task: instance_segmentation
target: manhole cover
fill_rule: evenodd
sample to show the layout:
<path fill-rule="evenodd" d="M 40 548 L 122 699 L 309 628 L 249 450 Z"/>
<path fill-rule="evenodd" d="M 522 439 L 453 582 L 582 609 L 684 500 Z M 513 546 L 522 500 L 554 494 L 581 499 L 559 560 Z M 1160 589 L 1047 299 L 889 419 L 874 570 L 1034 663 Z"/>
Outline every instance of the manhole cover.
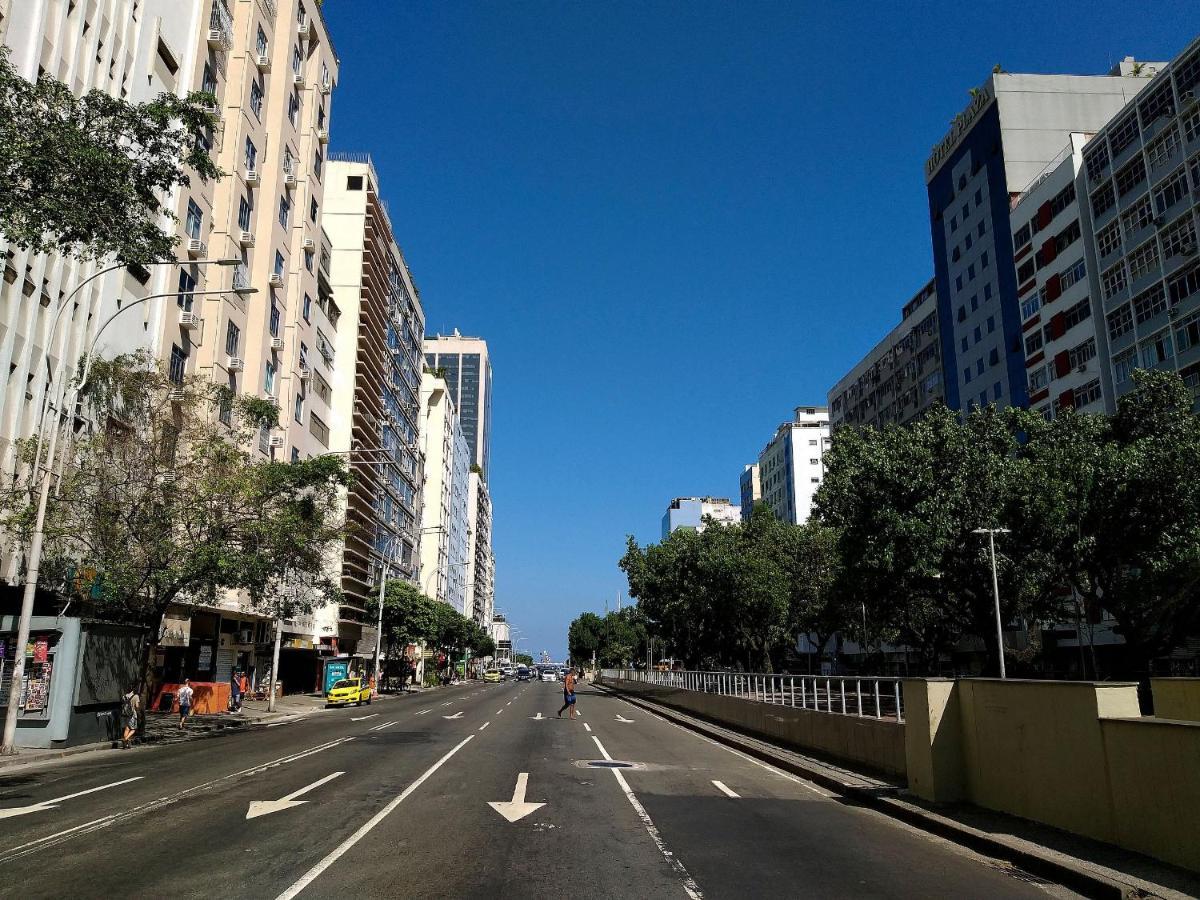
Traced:
<path fill-rule="evenodd" d="M 607 768 L 634 768 L 634 763 L 622 761 L 596 760 L 592 760 L 587 763 L 588 767 Z"/>

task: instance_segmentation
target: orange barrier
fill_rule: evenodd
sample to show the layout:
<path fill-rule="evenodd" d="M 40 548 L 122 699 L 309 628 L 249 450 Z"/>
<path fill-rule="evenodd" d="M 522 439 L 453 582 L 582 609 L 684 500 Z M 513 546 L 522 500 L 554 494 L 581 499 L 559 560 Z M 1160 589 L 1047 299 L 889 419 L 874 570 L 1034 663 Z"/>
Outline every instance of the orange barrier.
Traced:
<path fill-rule="evenodd" d="M 224 683 L 190 682 L 193 690 L 192 713 L 210 715 L 228 712 L 230 684 Z M 159 689 L 150 707 L 153 710 L 161 712 L 178 712 L 177 694 L 182 685 L 178 683 L 165 683 Z"/>

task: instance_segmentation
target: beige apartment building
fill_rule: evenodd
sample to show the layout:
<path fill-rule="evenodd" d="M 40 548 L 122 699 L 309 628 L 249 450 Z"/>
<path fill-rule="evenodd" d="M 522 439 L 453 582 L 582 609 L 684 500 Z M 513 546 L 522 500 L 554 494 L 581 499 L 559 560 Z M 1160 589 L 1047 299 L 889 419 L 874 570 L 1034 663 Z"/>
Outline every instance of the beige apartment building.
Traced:
<path fill-rule="evenodd" d="M 473 603 L 468 604 L 466 589 L 468 558 L 468 492 L 470 488 L 470 449 L 462 430 L 457 409 L 443 371 L 425 368 L 421 384 L 421 422 L 419 431 L 425 468 L 425 478 L 421 524 L 421 590 L 427 595 L 450 605 L 463 615 L 473 616 Z"/>
<path fill-rule="evenodd" d="M 8 373 L 0 408 L 0 463 L 11 472 L 14 441 L 34 433 L 47 389 L 45 370 L 58 371 L 89 351 L 105 357 L 145 347 L 162 357 L 174 378 L 197 372 L 240 392 L 274 398 L 280 407 L 280 428 L 262 433 L 253 450 L 265 458 L 294 459 L 327 451 L 339 314 L 328 279 L 330 245 L 319 228 L 331 99 L 339 64 L 315 0 L 22 0 L 0 4 L 0 36 L 19 72 L 32 80 L 45 71 L 80 93 L 96 88 L 136 103 L 166 91 L 182 95 L 199 89 L 214 94 L 219 121 L 207 139 L 224 177 L 210 182 L 195 177 L 166 201 L 178 218 L 177 262 L 132 271 L 103 264 L 81 264 L 53 255 L 33 256 L 3 245 L 5 273 L 0 286 L 0 365 Z M 166 680 L 187 675 L 200 681 L 227 679 L 234 665 L 265 676 L 270 662 L 271 620 L 230 597 L 213 608 L 179 606 L 169 612 L 158 661 Z M 4 575 L 16 576 L 21 555 L 6 547 Z M 312 648 L 314 635 L 308 620 L 306 636 L 292 636 L 291 643 Z M 120 314 L 97 342 L 97 330 L 120 309 Z M 249 296 L 234 292 L 234 286 L 254 288 Z M 215 260 L 237 261 L 237 266 L 215 266 Z"/>

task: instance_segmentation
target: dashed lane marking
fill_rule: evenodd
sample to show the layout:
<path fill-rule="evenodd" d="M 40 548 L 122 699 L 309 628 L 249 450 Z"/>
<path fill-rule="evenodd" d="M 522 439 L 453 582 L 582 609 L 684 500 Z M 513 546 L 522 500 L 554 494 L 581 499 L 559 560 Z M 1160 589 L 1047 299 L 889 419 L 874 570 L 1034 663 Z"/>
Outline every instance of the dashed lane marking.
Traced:
<path fill-rule="evenodd" d="M 722 781 L 716 780 L 712 780 L 712 784 L 728 797 L 738 799 L 739 795 L 726 786 Z"/>

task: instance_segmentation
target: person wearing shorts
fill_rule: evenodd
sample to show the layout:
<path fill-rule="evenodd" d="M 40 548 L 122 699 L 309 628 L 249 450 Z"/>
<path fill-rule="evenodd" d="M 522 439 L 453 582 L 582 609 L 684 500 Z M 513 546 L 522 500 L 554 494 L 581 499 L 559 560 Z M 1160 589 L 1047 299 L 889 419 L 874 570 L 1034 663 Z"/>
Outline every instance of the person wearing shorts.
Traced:
<path fill-rule="evenodd" d="M 561 718 L 561 713 L 565 710 L 569 710 L 569 719 L 576 719 L 576 698 L 575 694 L 576 678 L 574 667 L 568 671 L 564 681 L 564 703 L 556 715 Z"/>
<path fill-rule="evenodd" d="M 122 749 L 129 749 L 136 734 L 139 722 L 140 697 L 137 693 L 137 684 L 131 684 L 128 691 L 122 696 L 121 717 L 123 727 L 122 742 Z"/>
<path fill-rule="evenodd" d="M 190 684 L 190 680 L 185 678 L 184 682 L 177 695 L 179 707 L 180 720 L 179 725 L 180 729 L 184 729 L 191 710 L 192 701 L 194 692 Z"/>

